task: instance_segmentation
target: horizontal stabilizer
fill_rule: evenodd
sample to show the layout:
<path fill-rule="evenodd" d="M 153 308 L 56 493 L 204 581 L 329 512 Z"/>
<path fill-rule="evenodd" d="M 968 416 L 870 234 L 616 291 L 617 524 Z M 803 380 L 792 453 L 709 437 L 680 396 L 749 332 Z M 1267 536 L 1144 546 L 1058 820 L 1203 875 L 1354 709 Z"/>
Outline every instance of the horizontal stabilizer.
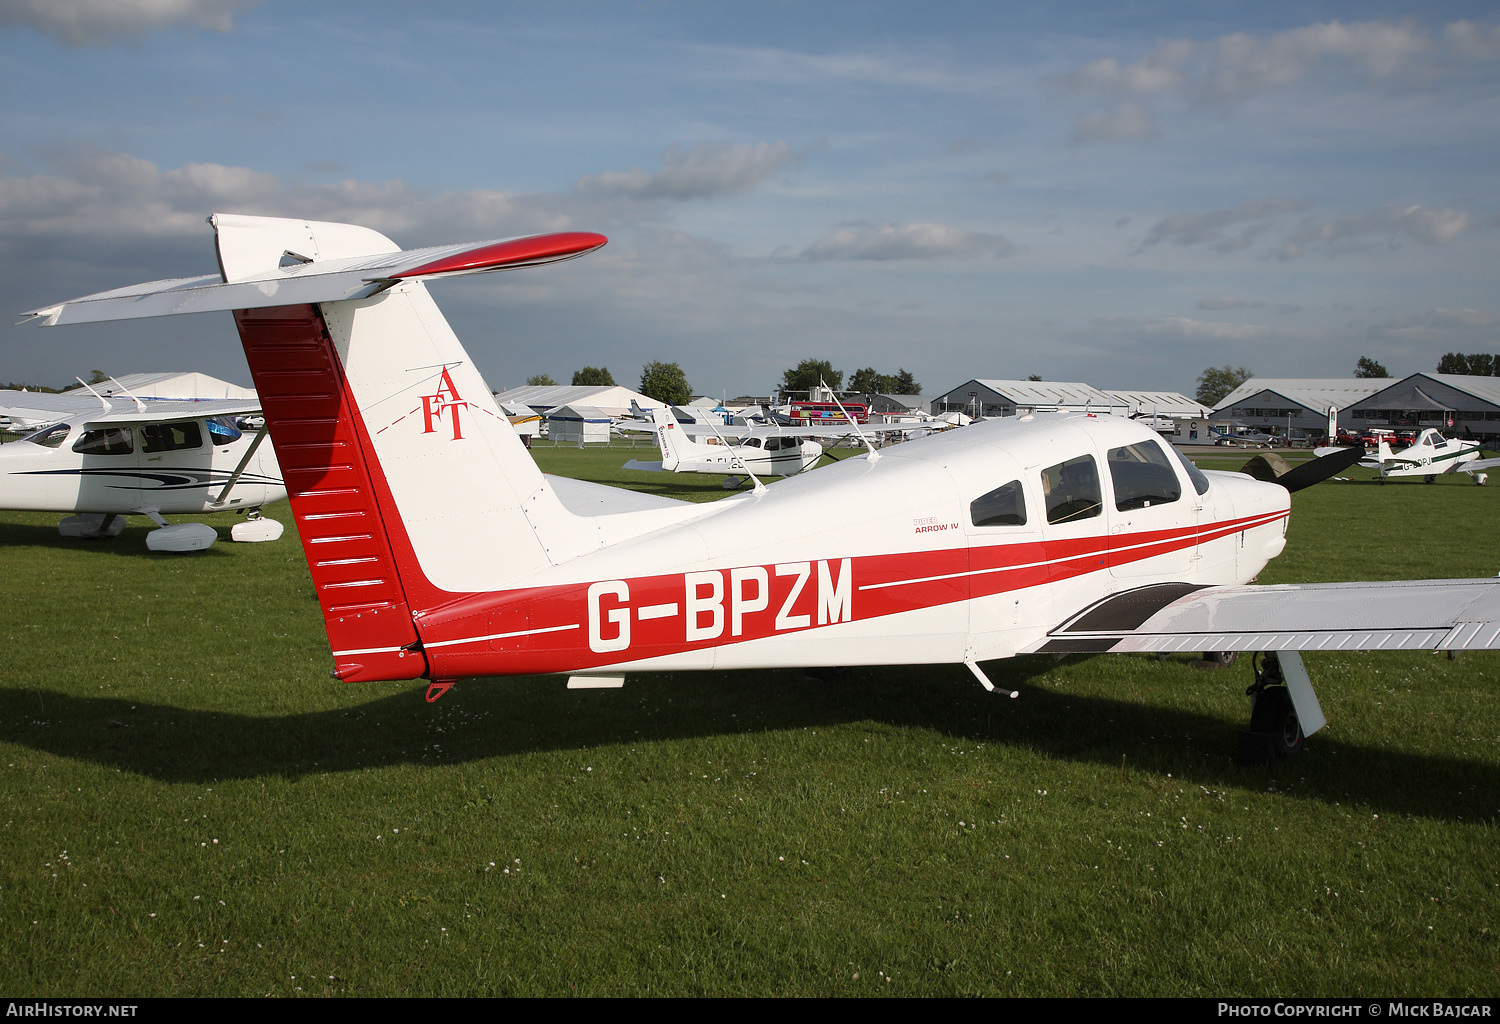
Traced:
<path fill-rule="evenodd" d="M 203 312 L 285 306 L 367 298 L 403 280 L 427 280 L 547 264 L 581 256 L 606 244 L 605 236 L 587 232 L 564 232 L 294 264 L 228 283 L 218 276 L 164 280 L 98 293 L 26 313 L 40 326 L 47 326 Z"/>
<path fill-rule="evenodd" d="M 621 468 L 629 470 L 655 472 L 659 472 L 663 471 L 663 465 L 661 461 L 649 461 L 629 460 Z"/>

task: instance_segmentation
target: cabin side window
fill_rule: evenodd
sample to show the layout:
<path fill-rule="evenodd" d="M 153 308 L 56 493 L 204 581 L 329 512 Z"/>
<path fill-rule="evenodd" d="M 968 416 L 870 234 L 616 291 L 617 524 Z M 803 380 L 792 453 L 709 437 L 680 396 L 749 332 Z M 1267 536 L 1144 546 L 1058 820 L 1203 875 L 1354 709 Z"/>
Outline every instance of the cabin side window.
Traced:
<path fill-rule="evenodd" d="M 743 447 L 757 448 L 761 448 L 761 439 L 753 437 L 746 439 L 743 443 Z"/>
<path fill-rule="evenodd" d="M 1178 501 L 1181 496 L 1181 485 L 1170 462 L 1158 443 L 1149 441 L 1111 449 L 1108 453 L 1108 462 L 1113 483 L 1116 507 L 1120 511 L 1134 510 Z"/>
<path fill-rule="evenodd" d="M 228 445 L 240 439 L 242 432 L 229 417 L 215 417 L 207 419 L 206 424 L 211 444 L 218 446 Z"/>
<path fill-rule="evenodd" d="M 202 447 L 202 435 L 197 421 L 179 421 L 167 423 L 149 424 L 139 427 L 143 452 L 153 454 L 179 450 L 196 449 Z"/>
<path fill-rule="evenodd" d="M 1102 495 L 1099 476 L 1094 458 L 1088 454 L 1064 462 L 1042 471 L 1041 480 L 1047 508 L 1048 524 L 1058 524 L 1081 521 L 1101 515 Z"/>
<path fill-rule="evenodd" d="M 68 424 L 55 424 L 43 428 L 23 438 L 23 440 L 49 448 L 59 448 L 69 435 L 71 428 Z"/>
<path fill-rule="evenodd" d="M 84 432 L 73 446 L 72 451 L 87 455 L 129 455 L 135 451 L 130 430 L 126 428 L 107 428 Z"/>
<path fill-rule="evenodd" d="M 1012 525 L 1025 525 L 1027 520 L 1024 497 L 1020 481 L 1016 480 L 990 491 L 971 502 L 970 508 L 972 524 L 977 527 Z"/>

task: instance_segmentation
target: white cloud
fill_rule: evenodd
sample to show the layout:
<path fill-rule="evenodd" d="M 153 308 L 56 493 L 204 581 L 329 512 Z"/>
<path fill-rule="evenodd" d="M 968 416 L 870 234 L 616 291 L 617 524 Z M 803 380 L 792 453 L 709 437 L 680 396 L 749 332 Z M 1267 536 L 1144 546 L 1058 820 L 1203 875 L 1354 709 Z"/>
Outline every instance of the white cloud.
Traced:
<path fill-rule="evenodd" d="M 1161 43 L 1136 64 L 1122 65 L 1114 58 L 1096 59 L 1072 74 L 1053 80 L 1050 84 L 1068 91 L 1083 92 L 1146 94 L 1158 93 L 1181 86 L 1185 79 L 1184 66 L 1193 55 L 1198 45 L 1189 40 L 1175 40 Z"/>
<path fill-rule="evenodd" d="M 1272 333 L 1272 329 L 1261 325 L 1198 321 L 1181 317 L 1158 319 L 1116 316 L 1104 318 L 1098 321 L 1101 325 L 1127 327 L 1134 333 L 1149 337 L 1224 340 L 1242 340 L 1266 337 Z"/>
<path fill-rule="evenodd" d="M 1399 314 L 1369 328 L 1368 335 L 1371 339 L 1413 342 L 1444 339 L 1452 343 L 1463 337 L 1472 336 L 1492 348 L 1494 329 L 1500 322 L 1500 312 L 1476 310 L 1467 308 L 1451 309 L 1437 307 L 1422 314 Z"/>
<path fill-rule="evenodd" d="M 643 222 L 652 216 L 638 204 L 615 198 L 473 190 L 443 193 L 420 189 L 399 180 L 366 182 L 348 178 L 330 185 L 291 180 L 248 168 L 201 162 L 163 170 L 153 163 L 127 154 L 81 145 L 50 153 L 51 173 L 0 177 L 0 239 L 79 237 L 200 237 L 205 215 L 217 211 L 353 222 L 376 228 L 406 245 L 470 238 Z"/>
<path fill-rule="evenodd" d="M 1143 247 L 1165 242 L 1183 246 L 1210 243 L 1217 249 L 1225 252 L 1246 247 L 1278 216 L 1301 209 L 1306 205 L 1289 199 L 1272 197 L 1267 199 L 1248 201 L 1230 210 L 1213 210 L 1198 214 L 1175 214 L 1163 219 L 1153 226 L 1143 243 Z M 1249 224 L 1236 235 L 1226 238 L 1226 229 L 1235 224 Z"/>
<path fill-rule="evenodd" d="M 135 38 L 149 32 L 180 25 L 222 32 L 232 29 L 234 12 L 257 5 L 260 0 L 0 0 L 0 27 L 17 26 L 29 27 L 73 46 L 106 46 L 121 39 Z"/>
<path fill-rule="evenodd" d="M 1072 139 L 1076 142 L 1105 141 L 1146 141 L 1156 138 L 1158 134 L 1151 115 L 1142 104 L 1127 100 L 1121 102 L 1113 111 L 1098 115 L 1081 117 L 1074 121 Z"/>
<path fill-rule="evenodd" d="M 1215 39 L 1203 76 L 1195 84 L 1207 98 L 1232 101 L 1292 83 L 1327 62 L 1339 60 L 1378 79 L 1388 79 L 1413 68 L 1435 45 L 1430 36 L 1412 25 L 1377 22 L 1349 23 L 1333 21 L 1289 30 L 1263 38 L 1240 32 Z"/>
<path fill-rule="evenodd" d="M 865 225 L 840 229 L 805 249 L 801 257 L 815 261 L 840 260 L 881 260 L 947 258 L 970 258 L 980 256 L 1004 257 L 1014 252 L 1014 246 L 1001 236 L 930 223 L 909 223 L 900 225 Z"/>
<path fill-rule="evenodd" d="M 1262 300 L 1244 300 L 1226 296 L 1198 300 L 1195 308 L 1212 311 L 1245 308 L 1273 308 L 1280 313 L 1298 313 L 1303 311 L 1305 307 L 1297 304 L 1283 303 L 1272 304 Z"/>
<path fill-rule="evenodd" d="M 1314 247 L 1335 255 L 1370 247 L 1372 243 L 1359 240 L 1384 235 L 1384 242 L 1375 237 L 1372 244 L 1392 248 L 1398 246 L 1401 238 L 1406 237 L 1431 245 L 1446 244 L 1474 225 L 1468 212 L 1412 205 L 1403 207 L 1392 207 L 1372 213 L 1343 214 L 1322 222 L 1310 217 L 1284 240 L 1275 253 L 1277 259 L 1284 261 L 1298 258 Z"/>
<path fill-rule="evenodd" d="M 1452 22 L 1435 35 L 1410 22 L 1344 22 L 1334 20 L 1266 35 L 1234 33 L 1203 41 L 1180 39 L 1162 41 L 1133 64 L 1111 57 L 1095 59 L 1066 75 L 1045 79 L 1042 84 L 1056 93 L 1116 97 L 1123 102 L 1114 112 L 1079 118 L 1074 125 L 1074 141 L 1119 141 L 1155 138 L 1150 111 L 1132 101 L 1171 96 L 1194 103 L 1236 103 L 1273 90 L 1284 88 L 1318 73 L 1352 72 L 1358 79 L 1386 90 L 1396 87 L 1425 88 L 1435 76 L 1456 71 L 1465 65 L 1500 58 L 1500 27 L 1464 21 Z"/>
<path fill-rule="evenodd" d="M 792 159 L 790 147 L 784 142 L 751 144 L 699 143 L 688 149 L 675 145 L 664 152 L 660 169 L 653 173 L 638 169 L 585 176 L 578 181 L 577 190 L 584 194 L 621 194 L 640 199 L 663 199 L 685 200 L 746 191 L 765 179 Z"/>

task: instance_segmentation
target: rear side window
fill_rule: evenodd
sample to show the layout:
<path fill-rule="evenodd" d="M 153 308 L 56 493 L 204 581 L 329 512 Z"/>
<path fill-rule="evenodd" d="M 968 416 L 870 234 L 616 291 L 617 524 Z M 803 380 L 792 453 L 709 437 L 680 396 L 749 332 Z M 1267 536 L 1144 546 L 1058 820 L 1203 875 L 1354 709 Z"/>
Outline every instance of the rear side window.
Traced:
<path fill-rule="evenodd" d="M 242 435 L 241 430 L 227 417 L 215 417 L 207 420 L 206 424 L 210 437 L 211 443 L 215 445 L 228 445 L 238 440 Z"/>
<path fill-rule="evenodd" d="M 58 448 L 68 438 L 71 428 L 68 424 L 55 424 L 36 431 L 22 439 L 32 443 L 51 448 Z"/>
<path fill-rule="evenodd" d="M 140 427 L 142 450 L 147 454 L 198 448 L 202 446 L 202 435 L 197 421 L 179 421 L 167 423 L 151 424 Z"/>
<path fill-rule="evenodd" d="M 73 451 L 87 455 L 127 455 L 133 453 L 134 447 L 130 430 L 126 428 L 109 428 L 105 429 L 85 431 L 73 447 Z"/>
<path fill-rule="evenodd" d="M 1020 481 L 1016 480 L 1006 484 L 987 493 L 971 502 L 971 523 L 977 527 L 1012 525 L 1024 525 L 1027 521 L 1024 498 Z"/>
<path fill-rule="evenodd" d="M 1108 450 L 1108 462 L 1113 482 L 1116 508 L 1121 511 L 1134 510 L 1177 501 L 1181 495 L 1181 487 L 1171 462 L 1157 443 L 1148 441 Z"/>
<path fill-rule="evenodd" d="M 1041 479 L 1047 506 L 1047 518 L 1049 525 L 1080 521 L 1101 515 L 1102 495 L 1096 463 L 1092 456 L 1085 455 L 1059 464 L 1042 471 Z"/>

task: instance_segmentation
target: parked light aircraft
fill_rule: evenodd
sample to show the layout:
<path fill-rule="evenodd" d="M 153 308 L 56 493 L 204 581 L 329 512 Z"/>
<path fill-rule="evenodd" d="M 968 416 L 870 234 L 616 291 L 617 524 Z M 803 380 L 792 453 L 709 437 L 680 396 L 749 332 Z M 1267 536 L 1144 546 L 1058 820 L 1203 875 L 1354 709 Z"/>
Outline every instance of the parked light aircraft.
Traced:
<path fill-rule="evenodd" d="M 125 288 L 33 311 L 41 325 L 232 309 L 283 470 L 333 651 L 334 677 L 350 681 L 428 678 L 431 701 L 461 677 L 565 673 L 571 686 L 619 686 L 628 671 L 962 663 L 989 689 L 981 662 L 1030 652 L 1279 651 L 1286 687 L 1259 676 L 1255 718 L 1272 711 L 1275 742 L 1285 753 L 1324 722 L 1296 652 L 1307 649 L 1463 649 L 1500 647 L 1500 579 L 1247 587 L 1284 545 L 1291 490 L 1337 470 L 1357 453 L 1300 466 L 1274 483 L 1195 469 L 1145 427 L 1119 417 L 1043 413 L 986 422 L 852 458 L 766 489 L 700 505 L 541 475 L 426 290 L 425 280 L 550 263 L 582 255 L 607 243 L 602 235 L 572 232 L 406 251 L 376 232 L 350 225 L 214 215 L 221 273 Z M 288 250 L 308 261 L 279 268 Z"/>
<path fill-rule="evenodd" d="M 780 436 L 779 428 L 763 428 L 735 444 L 728 444 L 720 434 L 718 444 L 703 443 L 690 438 L 668 408 L 650 409 L 652 425 L 663 458 L 658 462 L 631 460 L 624 464 L 624 469 L 725 475 L 747 473 L 757 477 L 784 477 L 794 475 L 814 466 L 823 455 L 823 446 L 813 441 L 803 441 L 797 436 Z M 718 432 L 723 430 L 716 425 L 710 431 Z"/>
<path fill-rule="evenodd" d="M 1380 471 L 1381 478 L 1420 476 L 1428 483 L 1434 482 L 1437 475 L 1458 472 L 1470 472 L 1478 485 L 1483 485 L 1488 478 L 1484 470 L 1500 464 L 1500 460 L 1480 460 L 1481 446 L 1479 442 L 1444 437 L 1438 430 L 1429 428 L 1422 431 L 1414 443 L 1394 454 L 1384 436 L 1379 439 L 1376 452 L 1361 459 L 1359 465 Z M 1342 450 L 1338 448 L 1320 448 L 1314 453 L 1320 455 Z"/>
<path fill-rule="evenodd" d="M 260 411 L 259 400 L 144 400 L 2 391 L 0 395 L 0 414 L 16 409 L 29 417 L 42 416 L 49 424 L 18 440 L 0 446 L 0 507 L 13 510 L 69 512 L 58 526 L 64 537 L 112 538 L 124 530 L 126 514 L 145 515 L 159 526 L 146 535 L 148 549 L 160 551 L 199 551 L 214 544 L 218 531 L 204 523 L 168 524 L 163 516 L 233 510 L 247 515 L 230 530 L 235 541 L 272 541 L 282 536 L 282 524 L 260 516 L 260 507 L 288 496 L 274 454 L 261 443 L 265 432 L 244 432 L 235 421 Z"/>

